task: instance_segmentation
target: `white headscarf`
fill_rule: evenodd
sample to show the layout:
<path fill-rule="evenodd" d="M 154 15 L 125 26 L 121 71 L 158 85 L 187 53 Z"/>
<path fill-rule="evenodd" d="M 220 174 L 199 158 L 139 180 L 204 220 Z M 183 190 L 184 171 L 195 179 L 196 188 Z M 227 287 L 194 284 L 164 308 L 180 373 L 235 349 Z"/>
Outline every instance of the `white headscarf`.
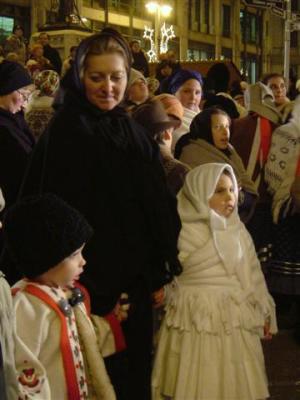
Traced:
<path fill-rule="evenodd" d="M 208 224 L 210 228 L 215 246 L 227 272 L 230 275 L 237 271 L 237 268 L 241 263 L 243 256 L 240 234 L 241 222 L 238 215 L 237 206 L 237 202 L 231 215 L 227 218 L 221 216 L 209 207 L 209 200 L 214 193 L 218 182 L 224 170 L 228 171 L 232 179 L 236 200 L 238 197 L 238 185 L 232 168 L 229 164 L 213 163 L 204 164 L 195 168 L 187 174 L 184 185 L 178 195 L 178 209 L 182 223 L 200 222 L 204 222 Z"/>

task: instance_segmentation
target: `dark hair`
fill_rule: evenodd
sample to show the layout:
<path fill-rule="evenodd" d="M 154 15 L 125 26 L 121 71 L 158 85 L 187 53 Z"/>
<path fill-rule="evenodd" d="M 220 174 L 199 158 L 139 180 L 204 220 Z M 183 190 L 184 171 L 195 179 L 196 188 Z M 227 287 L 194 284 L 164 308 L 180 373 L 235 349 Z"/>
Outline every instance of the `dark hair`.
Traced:
<path fill-rule="evenodd" d="M 211 121 L 213 115 L 223 115 L 227 117 L 229 122 L 231 123 L 231 119 L 228 114 L 224 111 L 216 107 L 212 107 L 204 110 L 198 114 L 196 116 L 193 120 L 190 127 L 190 139 L 202 139 L 213 145 L 214 145 L 211 129 Z"/>
<path fill-rule="evenodd" d="M 69 52 L 70 50 L 70 53 L 78 48 L 78 46 L 71 46 Z"/>
<path fill-rule="evenodd" d="M 24 30 L 22 26 L 20 25 L 15 25 L 13 28 L 13 33 L 15 33 L 17 29 L 18 30 L 22 30 L 23 34 L 24 32 Z"/>
<path fill-rule="evenodd" d="M 213 115 L 225 115 L 228 119 L 229 123 L 231 123 L 231 119 L 228 114 L 224 111 L 216 107 L 212 107 L 204 110 L 197 114 L 192 121 L 189 132 L 181 136 L 176 143 L 174 152 L 174 156 L 177 160 L 180 158 L 183 148 L 189 144 L 191 140 L 200 139 L 204 140 L 214 146 L 215 146 L 212 135 L 211 126 L 211 120 Z M 227 155 L 227 149 L 222 151 Z"/>
<path fill-rule="evenodd" d="M 156 76 L 154 77 L 160 81 L 166 77 L 161 74 L 161 70 L 168 66 L 172 69 L 172 74 L 174 71 L 174 62 L 173 62 L 170 60 L 166 59 L 159 62 L 156 67 Z"/>
<path fill-rule="evenodd" d="M 240 115 L 237 109 L 235 102 L 231 99 L 223 95 L 207 94 L 206 99 L 203 106 L 203 110 L 205 109 L 214 107 L 222 110 L 228 114 L 231 119 L 239 118 Z"/>
<path fill-rule="evenodd" d="M 227 92 L 229 84 L 230 78 L 230 72 L 226 64 L 222 63 L 216 63 L 209 69 L 206 76 L 205 85 L 205 90 L 211 91 L 216 94 L 220 92 Z"/>
<path fill-rule="evenodd" d="M 243 91 L 240 84 L 241 81 L 239 80 L 234 80 L 231 85 L 230 90 L 230 94 L 233 98 L 238 95 L 243 95 Z"/>
<path fill-rule="evenodd" d="M 273 78 L 279 78 L 283 79 L 284 83 L 285 81 L 285 80 L 284 76 L 278 73 L 269 73 L 265 75 L 264 76 L 261 81 L 263 84 L 268 85 L 269 80 Z"/>
<path fill-rule="evenodd" d="M 133 39 L 129 44 L 129 45 L 131 48 L 133 44 L 138 43 L 136 44 L 140 45 L 140 41 L 136 39 Z"/>

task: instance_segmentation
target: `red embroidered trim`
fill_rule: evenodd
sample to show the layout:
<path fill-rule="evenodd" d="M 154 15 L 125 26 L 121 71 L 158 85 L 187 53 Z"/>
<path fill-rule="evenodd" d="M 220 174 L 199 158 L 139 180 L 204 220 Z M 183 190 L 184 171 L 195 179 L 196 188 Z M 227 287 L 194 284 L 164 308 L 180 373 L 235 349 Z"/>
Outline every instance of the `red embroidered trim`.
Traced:
<path fill-rule="evenodd" d="M 109 324 L 111 329 L 114 336 L 115 345 L 117 353 L 126 349 L 126 344 L 125 339 L 120 322 L 118 320 L 113 312 L 112 312 L 104 316 L 104 317 L 107 321 Z"/>
<path fill-rule="evenodd" d="M 76 375 L 70 342 L 69 341 L 67 328 L 66 323 L 66 318 L 62 312 L 59 307 L 51 297 L 43 291 L 37 287 L 29 284 L 24 290 L 29 293 L 45 302 L 48 305 L 56 312 L 59 317 L 61 321 L 61 337 L 60 346 L 63 360 L 65 376 L 67 385 L 68 398 L 74 400 L 80 400 L 80 395 Z"/>

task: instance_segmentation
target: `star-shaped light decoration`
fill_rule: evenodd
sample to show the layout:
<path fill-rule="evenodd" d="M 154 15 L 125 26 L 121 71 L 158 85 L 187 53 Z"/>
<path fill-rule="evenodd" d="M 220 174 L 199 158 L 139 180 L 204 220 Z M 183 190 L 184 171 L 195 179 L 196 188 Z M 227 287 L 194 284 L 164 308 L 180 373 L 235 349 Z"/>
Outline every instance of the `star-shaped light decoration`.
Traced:
<path fill-rule="evenodd" d="M 144 30 L 143 38 L 146 39 L 150 41 L 150 49 L 147 53 L 147 54 L 149 58 L 149 62 L 152 62 L 157 60 L 157 55 L 155 47 L 155 44 L 153 39 L 154 29 L 151 28 L 145 25 Z"/>
<path fill-rule="evenodd" d="M 173 29 L 173 25 L 167 28 L 165 24 L 166 23 L 164 23 L 161 28 L 161 34 L 160 49 L 160 53 L 166 53 L 168 50 L 168 41 L 173 38 L 175 38 L 175 34 Z"/>

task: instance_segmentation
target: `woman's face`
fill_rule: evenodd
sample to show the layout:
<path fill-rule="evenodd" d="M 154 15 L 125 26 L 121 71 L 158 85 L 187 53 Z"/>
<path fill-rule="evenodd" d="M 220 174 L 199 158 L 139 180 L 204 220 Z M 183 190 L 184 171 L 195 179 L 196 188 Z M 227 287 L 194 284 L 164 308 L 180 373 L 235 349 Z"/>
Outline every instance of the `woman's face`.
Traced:
<path fill-rule="evenodd" d="M 222 174 L 218 182 L 213 195 L 209 200 L 209 207 L 215 211 L 219 215 L 228 218 L 232 213 L 234 209 L 237 200 L 235 195 L 233 183 L 231 179 L 228 175 Z"/>
<path fill-rule="evenodd" d="M 138 79 L 132 84 L 128 90 L 128 99 L 138 104 L 143 102 L 146 101 L 149 96 L 149 92 L 148 87 L 146 83 L 143 79 Z"/>
<path fill-rule="evenodd" d="M 213 140 L 215 147 L 221 150 L 225 150 L 228 146 L 230 135 L 230 122 L 227 116 L 225 115 L 219 114 L 215 114 L 211 116 L 211 131 Z"/>
<path fill-rule="evenodd" d="M 276 105 L 280 105 L 286 102 L 287 100 L 286 95 L 287 91 L 284 79 L 281 77 L 274 77 L 269 79 L 267 86 L 272 90 L 274 96 L 275 102 Z"/>
<path fill-rule="evenodd" d="M 184 107 L 193 111 L 198 112 L 202 94 L 202 89 L 200 83 L 195 79 L 190 79 L 185 82 L 177 91 L 175 95 L 179 100 L 183 106 Z"/>
<path fill-rule="evenodd" d="M 141 49 L 139 43 L 135 42 L 133 43 L 131 48 L 134 53 L 136 53 L 140 52 Z"/>
<path fill-rule="evenodd" d="M 83 80 L 86 96 L 90 103 L 94 104 L 97 107 L 102 110 L 107 111 L 111 110 L 121 102 L 123 98 L 127 83 L 127 78 L 125 65 L 123 57 L 117 53 L 111 53 L 113 54 L 94 55 L 90 55 L 87 57 Z"/>
<path fill-rule="evenodd" d="M 0 107 L 14 114 L 18 112 L 27 105 L 28 99 L 31 93 L 31 91 L 27 88 L 29 87 L 24 87 L 14 91 L 11 93 L 0 97 Z"/>
<path fill-rule="evenodd" d="M 33 56 L 38 58 L 43 56 L 44 50 L 43 51 L 43 46 L 36 46 L 34 50 L 33 51 Z"/>
<path fill-rule="evenodd" d="M 161 69 L 161 75 L 165 77 L 167 77 L 171 75 L 173 71 L 172 68 L 168 65 L 167 65 Z"/>

